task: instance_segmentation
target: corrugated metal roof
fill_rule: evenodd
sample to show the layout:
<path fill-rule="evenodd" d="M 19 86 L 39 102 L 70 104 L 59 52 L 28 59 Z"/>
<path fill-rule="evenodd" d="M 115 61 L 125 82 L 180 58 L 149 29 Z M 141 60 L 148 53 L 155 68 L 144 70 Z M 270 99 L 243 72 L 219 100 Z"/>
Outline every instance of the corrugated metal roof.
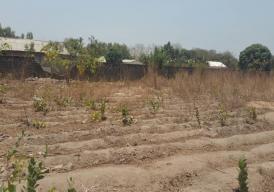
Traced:
<path fill-rule="evenodd" d="M 144 64 L 136 60 L 132 59 L 125 59 L 121 61 L 124 63 L 122 64 L 126 64 L 137 65 L 144 65 Z"/>
<path fill-rule="evenodd" d="M 25 46 L 28 45 L 32 44 L 34 45 L 34 49 L 37 53 L 41 52 L 42 48 L 48 44 L 50 42 L 37 40 L 24 39 L 20 39 L 8 38 L 0 37 L 0 45 L 7 44 L 10 46 L 10 49 L 7 50 L 18 51 L 25 51 Z M 65 48 L 61 54 L 68 55 L 68 52 Z"/>
<path fill-rule="evenodd" d="M 209 66 L 209 67 L 216 68 L 227 68 L 227 66 L 221 62 L 215 61 L 209 61 L 207 62 Z"/>

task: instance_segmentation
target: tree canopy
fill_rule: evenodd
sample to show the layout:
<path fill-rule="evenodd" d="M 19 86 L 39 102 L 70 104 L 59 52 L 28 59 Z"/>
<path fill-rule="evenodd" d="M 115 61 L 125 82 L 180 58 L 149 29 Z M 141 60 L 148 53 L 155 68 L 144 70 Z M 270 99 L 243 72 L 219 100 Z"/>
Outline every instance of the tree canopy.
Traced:
<path fill-rule="evenodd" d="M 0 26 L 0 37 L 13 38 L 19 38 L 24 39 L 26 37 L 28 39 L 33 39 L 33 37 L 34 37 L 32 32 L 28 32 L 26 35 L 23 33 L 19 36 L 17 36 L 15 31 L 10 28 L 12 27 L 7 26 L 9 27 L 2 27 L 1 23 Z"/>
<path fill-rule="evenodd" d="M 270 51 L 266 46 L 259 44 L 253 44 L 240 53 L 239 64 L 239 68 L 242 70 L 253 70 L 270 71 L 272 68 L 272 55 Z"/>

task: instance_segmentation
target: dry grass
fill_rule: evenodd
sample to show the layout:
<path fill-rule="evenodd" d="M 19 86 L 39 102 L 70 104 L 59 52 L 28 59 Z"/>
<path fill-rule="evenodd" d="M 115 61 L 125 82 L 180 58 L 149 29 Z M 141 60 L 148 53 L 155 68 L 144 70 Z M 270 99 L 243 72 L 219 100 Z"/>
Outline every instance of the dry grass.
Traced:
<path fill-rule="evenodd" d="M 52 102 L 57 98 L 70 98 L 77 104 L 86 99 L 99 100 L 103 98 L 106 98 L 115 93 L 125 94 L 125 100 L 121 101 L 121 104 L 126 103 L 127 105 L 134 104 L 134 100 L 130 100 L 130 94 L 126 92 L 130 89 L 136 92 L 131 94 L 139 94 L 141 99 L 145 101 L 154 96 L 160 97 L 164 96 L 176 96 L 186 101 L 186 103 L 207 102 L 209 105 L 213 102 L 218 102 L 230 109 L 241 107 L 247 102 L 252 101 L 272 101 L 274 97 L 274 87 L 273 85 L 274 79 L 273 75 L 261 73 L 251 73 L 243 74 L 239 72 L 221 71 L 211 71 L 207 72 L 195 72 L 191 74 L 185 73 L 178 73 L 174 79 L 167 79 L 152 72 L 148 73 L 143 79 L 136 81 L 106 82 L 98 82 L 74 81 L 69 85 L 62 81 L 52 80 L 44 81 L 24 82 L 8 80 L 1 80 L 1 84 L 7 84 L 12 85 L 13 92 L 8 92 L 8 96 L 31 100 L 34 95 L 42 97 L 51 102 Z"/>

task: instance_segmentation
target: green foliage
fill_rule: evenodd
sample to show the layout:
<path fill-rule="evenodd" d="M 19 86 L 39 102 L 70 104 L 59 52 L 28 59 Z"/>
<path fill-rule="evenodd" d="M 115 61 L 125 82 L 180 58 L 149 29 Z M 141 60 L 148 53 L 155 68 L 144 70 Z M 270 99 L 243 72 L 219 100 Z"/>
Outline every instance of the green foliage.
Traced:
<path fill-rule="evenodd" d="M 16 37 L 15 31 L 12 30 L 11 27 L 2 27 L 0 23 L 0 37 L 17 38 Z"/>
<path fill-rule="evenodd" d="M 8 88 L 8 86 L 3 84 L 0 84 L 0 92 L 1 94 L 5 94 L 7 92 Z"/>
<path fill-rule="evenodd" d="M 272 58 L 271 52 L 270 51 L 267 47 L 260 44 L 253 44 L 240 53 L 239 66 L 241 70 L 253 70 L 270 71 L 272 68 L 273 67 L 271 62 Z"/>
<path fill-rule="evenodd" d="M 104 121 L 108 118 L 105 115 L 106 105 L 106 101 L 104 100 L 102 100 L 99 105 L 99 111 L 95 111 L 91 113 L 91 120 L 95 122 L 102 121 Z"/>
<path fill-rule="evenodd" d="M 230 68 L 235 69 L 238 63 L 237 59 L 233 55 L 232 53 L 228 52 L 218 53 L 214 50 L 195 49 L 189 50 L 183 49 L 177 46 L 177 47 L 173 46 L 169 41 L 168 43 L 160 47 L 156 47 L 152 53 L 148 55 L 142 54 L 139 58 L 143 63 L 152 65 L 158 69 L 162 69 L 163 66 L 169 66 L 192 67 L 197 67 L 201 68 L 207 67 L 206 61 L 218 61 L 223 62 L 226 66 Z"/>
<path fill-rule="evenodd" d="M 33 38 L 33 33 L 32 32 L 28 32 L 26 35 L 26 39 L 28 39 L 32 40 Z"/>
<path fill-rule="evenodd" d="M 36 112 L 44 112 L 42 113 L 46 114 L 50 111 L 49 110 L 48 104 L 44 98 L 40 97 L 34 96 L 33 101 L 33 105 L 34 107 Z"/>
<path fill-rule="evenodd" d="M 130 116 L 129 111 L 126 105 L 123 105 L 121 109 L 122 117 L 122 122 L 124 126 L 130 126 L 133 122 L 133 116 Z"/>
<path fill-rule="evenodd" d="M 106 57 L 106 61 L 108 64 L 117 65 L 118 65 L 122 63 L 123 56 L 120 52 L 119 50 L 114 49 L 110 49 L 106 54 L 105 59 Z"/>
<path fill-rule="evenodd" d="M 23 35 L 22 33 L 21 36 L 17 36 L 14 30 L 11 29 L 11 27 L 2 27 L 1 23 L 0 25 L 0 37 L 13 38 L 19 38 L 24 39 L 25 37 L 24 33 Z M 30 32 L 28 32 L 26 37 L 28 38 L 29 36 L 29 39 L 33 39 L 33 34 Z"/>
<path fill-rule="evenodd" d="M 247 159 L 243 158 L 239 160 L 239 165 L 238 163 L 239 169 L 238 181 L 239 183 L 239 190 L 237 191 L 242 192 L 247 192 L 249 191 L 248 186 L 248 182 L 247 184 L 248 179 L 248 175 L 247 166 L 246 160 Z"/>
<path fill-rule="evenodd" d="M 36 188 L 40 185 L 37 182 L 42 179 L 44 178 L 44 174 L 42 170 L 43 170 L 42 162 L 38 162 L 32 157 L 29 161 L 28 169 L 27 180 L 27 186 L 23 188 L 28 192 L 36 192 Z"/>
<path fill-rule="evenodd" d="M 18 160 L 16 159 L 16 155 L 18 152 L 18 150 L 17 150 L 20 144 L 20 143 L 25 135 L 25 133 L 23 130 L 21 134 L 18 138 L 14 146 L 10 149 L 8 151 L 6 155 L 6 165 L 5 169 L 7 172 L 6 178 L 7 178 L 6 182 L 7 183 L 3 182 L 0 187 L 0 192 L 16 192 L 16 186 L 15 182 L 18 181 L 20 182 L 24 174 L 23 172 L 24 168 L 24 163 L 22 160 Z"/>

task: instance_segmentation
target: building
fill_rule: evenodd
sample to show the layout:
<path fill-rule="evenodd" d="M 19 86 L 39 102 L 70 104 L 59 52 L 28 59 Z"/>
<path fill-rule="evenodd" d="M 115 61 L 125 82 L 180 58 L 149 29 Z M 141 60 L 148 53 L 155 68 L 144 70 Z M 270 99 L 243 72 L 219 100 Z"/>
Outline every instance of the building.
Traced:
<path fill-rule="evenodd" d="M 47 66 L 42 66 L 44 55 L 42 49 L 50 42 L 44 41 L 26 39 L 22 39 L 8 38 L 0 37 L 0 73 L 5 74 L 11 73 L 17 77 L 28 76 L 42 76 L 48 73 L 52 73 L 51 69 Z M 68 51 L 64 49 L 62 53 L 64 55 L 68 55 Z"/>
<path fill-rule="evenodd" d="M 227 68 L 227 66 L 221 62 L 215 61 L 208 61 L 207 63 L 209 67 L 209 68 L 218 69 L 222 69 Z"/>

